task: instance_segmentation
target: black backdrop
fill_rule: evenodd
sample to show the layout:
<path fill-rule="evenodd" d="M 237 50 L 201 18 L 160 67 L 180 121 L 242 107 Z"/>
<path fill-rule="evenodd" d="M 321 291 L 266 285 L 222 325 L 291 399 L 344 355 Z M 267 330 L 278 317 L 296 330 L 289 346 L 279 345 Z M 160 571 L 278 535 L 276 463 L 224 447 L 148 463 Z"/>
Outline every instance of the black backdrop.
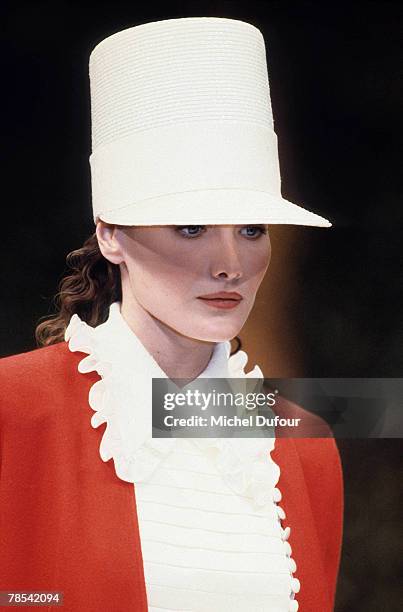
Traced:
<path fill-rule="evenodd" d="M 217 16 L 243 19 L 259 26 L 266 40 L 273 110 L 278 137 L 284 196 L 334 221 L 331 231 L 304 227 L 305 255 L 298 265 L 303 300 L 293 309 L 303 335 L 306 376 L 401 377 L 403 363 L 402 262 L 402 174 L 401 151 L 403 87 L 403 10 L 400 2 L 173 2 L 162 12 L 155 3 L 116 2 L 16 2 L 2 4 L 2 113 L 3 125 L 2 236 L 2 262 L 1 355 L 7 355 L 35 348 L 33 332 L 39 317 L 51 311 L 51 299 L 65 267 L 65 254 L 80 245 L 92 231 L 89 164 L 90 142 L 89 84 L 87 70 L 89 53 L 99 40 L 125 27 L 159 19 L 192 16 Z M 344 545 L 336 611 L 400 610 L 401 590 L 398 586 L 398 516 L 396 471 L 401 450 L 400 440 L 339 441 L 346 478 L 346 517 Z"/>

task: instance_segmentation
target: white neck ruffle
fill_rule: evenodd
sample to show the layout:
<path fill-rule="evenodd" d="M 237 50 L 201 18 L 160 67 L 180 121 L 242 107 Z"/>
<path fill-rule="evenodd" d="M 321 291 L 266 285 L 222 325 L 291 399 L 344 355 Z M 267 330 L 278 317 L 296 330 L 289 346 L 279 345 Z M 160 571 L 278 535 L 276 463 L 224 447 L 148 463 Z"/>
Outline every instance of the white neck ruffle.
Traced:
<path fill-rule="evenodd" d="M 71 351 L 87 353 L 86 357 L 79 362 L 78 371 L 82 373 L 97 372 L 102 378 L 93 384 L 89 393 L 89 404 L 94 411 L 90 423 L 95 428 L 103 423 L 107 424 L 100 445 L 100 457 L 105 462 L 112 458 L 117 476 L 124 481 L 135 483 L 147 481 L 164 458 L 178 442 L 179 438 L 152 438 L 152 417 L 151 413 L 152 377 L 167 378 L 167 376 L 125 321 L 120 312 L 120 301 L 110 305 L 108 321 L 94 328 L 83 322 L 77 314 L 73 314 L 65 333 L 65 338 Z M 260 508 L 281 500 L 281 494 L 276 486 L 280 476 L 280 469 L 270 456 L 276 442 L 274 438 L 203 438 L 191 439 L 199 449 L 208 454 L 215 464 L 217 470 L 235 493 L 249 497 L 254 508 Z M 216 343 L 210 363 L 199 377 L 234 378 L 264 378 L 261 370 L 257 365 L 247 374 L 244 369 L 249 357 L 243 350 L 230 357 L 230 341 Z M 284 517 L 284 511 L 277 506 L 279 518 Z"/>

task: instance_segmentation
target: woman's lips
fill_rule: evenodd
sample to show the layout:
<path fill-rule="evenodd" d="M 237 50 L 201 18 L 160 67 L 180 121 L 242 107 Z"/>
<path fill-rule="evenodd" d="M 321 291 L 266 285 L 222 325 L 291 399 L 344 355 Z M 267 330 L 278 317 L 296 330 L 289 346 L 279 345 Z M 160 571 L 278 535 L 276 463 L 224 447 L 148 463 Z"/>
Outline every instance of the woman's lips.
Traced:
<path fill-rule="evenodd" d="M 234 308 L 238 306 L 242 300 L 242 296 L 240 294 L 233 292 L 223 292 L 215 294 L 210 294 L 206 296 L 202 296 L 198 298 L 203 301 L 207 305 L 215 308 L 224 309 L 230 309 Z"/>

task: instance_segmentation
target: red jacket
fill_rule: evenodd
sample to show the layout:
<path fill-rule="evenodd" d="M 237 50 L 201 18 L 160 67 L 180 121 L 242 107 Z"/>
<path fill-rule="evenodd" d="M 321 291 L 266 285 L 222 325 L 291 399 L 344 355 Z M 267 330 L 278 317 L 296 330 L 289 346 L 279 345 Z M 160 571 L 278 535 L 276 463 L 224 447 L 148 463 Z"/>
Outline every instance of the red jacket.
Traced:
<path fill-rule="evenodd" d="M 79 374 L 76 367 L 84 354 L 70 352 L 66 343 L 61 343 L 3 359 L 0 363 L 1 407 L 0 411 L 1 443 L 0 500 L 0 591 L 63 591 L 64 597 L 63 612 L 99 612 L 103 610 L 118 612 L 146 612 L 147 601 L 133 485 L 116 477 L 112 459 L 104 464 L 99 457 L 99 447 L 105 425 L 94 429 L 90 425 L 92 410 L 88 404 L 89 389 L 100 376 L 95 373 Z M 291 526 L 290 544 L 297 569 L 294 575 L 301 580 L 301 589 L 296 597 L 301 612 L 330 612 L 333 608 L 341 545 L 343 513 L 343 489 L 341 465 L 336 443 L 332 438 L 304 439 L 278 438 L 272 456 L 281 469 L 279 487 L 283 496 L 281 505 L 287 514 L 282 526 Z M 294 414 L 307 416 L 305 411 L 292 404 Z"/>

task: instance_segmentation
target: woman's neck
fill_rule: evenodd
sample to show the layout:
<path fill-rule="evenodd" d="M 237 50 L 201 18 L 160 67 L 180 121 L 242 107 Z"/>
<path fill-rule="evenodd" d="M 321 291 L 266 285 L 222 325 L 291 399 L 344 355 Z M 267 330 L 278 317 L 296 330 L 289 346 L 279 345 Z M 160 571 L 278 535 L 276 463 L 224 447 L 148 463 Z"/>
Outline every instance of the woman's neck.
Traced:
<path fill-rule="evenodd" d="M 154 317 L 140 306 L 134 298 L 122 296 L 121 313 L 126 322 L 146 349 L 169 378 L 173 380 L 182 378 L 189 380 L 194 380 L 205 370 L 211 358 L 216 343 L 198 340 L 183 335 Z"/>

